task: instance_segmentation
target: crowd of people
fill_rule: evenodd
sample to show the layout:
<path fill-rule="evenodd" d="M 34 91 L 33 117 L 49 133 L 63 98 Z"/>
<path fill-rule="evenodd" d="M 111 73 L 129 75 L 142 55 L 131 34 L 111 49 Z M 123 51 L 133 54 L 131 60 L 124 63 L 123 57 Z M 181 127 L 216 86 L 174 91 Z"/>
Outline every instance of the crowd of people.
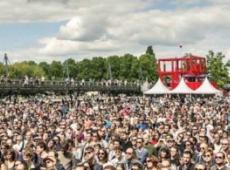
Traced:
<path fill-rule="evenodd" d="M 120 96 L 112 96 L 96 94 L 86 95 L 73 97 L 63 96 L 44 96 L 46 95 L 22 98 L 18 97 L 12 102 L 8 99 L 0 100 L 0 169 L 3 170 L 230 170 L 230 119 L 230 98 L 217 96 L 205 97 L 179 96 L 175 97 L 169 96 L 151 97 L 118 95 Z"/>

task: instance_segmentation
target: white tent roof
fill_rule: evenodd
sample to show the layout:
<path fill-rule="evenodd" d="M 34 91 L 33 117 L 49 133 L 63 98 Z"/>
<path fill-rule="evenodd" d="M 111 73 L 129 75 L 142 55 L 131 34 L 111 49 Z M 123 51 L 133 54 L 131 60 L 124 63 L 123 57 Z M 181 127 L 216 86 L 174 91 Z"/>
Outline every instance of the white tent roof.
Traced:
<path fill-rule="evenodd" d="M 196 89 L 194 93 L 197 94 L 221 94 L 222 92 L 214 87 L 209 81 L 207 77 L 205 79 L 199 88 Z"/>
<path fill-rule="evenodd" d="M 162 82 L 160 78 L 159 78 L 155 85 L 149 90 L 145 92 L 143 93 L 145 94 L 149 94 L 147 95 L 154 94 L 168 94 L 170 91 Z"/>
<path fill-rule="evenodd" d="M 193 90 L 187 86 L 187 84 L 185 82 L 183 77 L 182 77 L 179 84 L 177 85 L 178 86 L 169 93 L 174 94 L 193 94 L 194 92 L 194 90 Z"/>

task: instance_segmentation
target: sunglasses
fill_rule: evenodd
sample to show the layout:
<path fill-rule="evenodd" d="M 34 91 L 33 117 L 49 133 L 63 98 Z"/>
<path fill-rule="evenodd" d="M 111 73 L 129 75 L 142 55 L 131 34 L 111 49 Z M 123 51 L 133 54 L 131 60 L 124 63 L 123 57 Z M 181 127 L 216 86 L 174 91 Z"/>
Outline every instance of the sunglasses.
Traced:
<path fill-rule="evenodd" d="M 84 155 L 89 154 L 91 153 L 91 151 L 89 151 L 84 153 L 86 154 Z"/>
<path fill-rule="evenodd" d="M 171 166 L 169 165 L 162 165 L 161 168 L 169 168 Z"/>
<path fill-rule="evenodd" d="M 216 156 L 215 159 L 222 159 L 224 158 L 220 156 Z"/>
<path fill-rule="evenodd" d="M 146 160 L 147 163 L 153 162 L 150 160 Z"/>
<path fill-rule="evenodd" d="M 126 154 L 131 155 L 134 153 L 128 152 L 126 152 Z"/>
<path fill-rule="evenodd" d="M 32 157 L 32 155 L 28 154 L 26 154 L 25 157 Z"/>

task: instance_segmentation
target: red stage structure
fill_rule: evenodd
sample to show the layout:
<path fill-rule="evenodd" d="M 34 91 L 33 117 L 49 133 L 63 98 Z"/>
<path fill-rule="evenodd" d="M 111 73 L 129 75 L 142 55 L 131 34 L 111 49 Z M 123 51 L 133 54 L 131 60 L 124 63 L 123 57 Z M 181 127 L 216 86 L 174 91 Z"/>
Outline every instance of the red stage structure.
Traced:
<path fill-rule="evenodd" d="M 192 55 L 188 55 L 180 58 L 169 58 L 159 59 L 157 62 L 158 66 L 157 71 L 159 76 L 163 82 L 171 88 L 173 89 L 174 88 L 178 85 L 181 78 L 182 77 L 184 77 L 186 83 L 190 88 L 194 90 L 200 86 L 204 78 L 207 74 L 206 59 L 203 57 L 196 56 Z"/>

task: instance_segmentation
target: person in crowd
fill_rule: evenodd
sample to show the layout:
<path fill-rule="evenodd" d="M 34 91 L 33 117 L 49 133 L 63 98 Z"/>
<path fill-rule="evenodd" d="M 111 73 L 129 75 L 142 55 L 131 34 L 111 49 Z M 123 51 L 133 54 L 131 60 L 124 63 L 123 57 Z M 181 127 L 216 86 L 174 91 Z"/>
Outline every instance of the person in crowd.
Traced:
<path fill-rule="evenodd" d="M 136 155 L 137 157 L 142 163 L 143 164 L 145 160 L 148 155 L 148 152 L 146 148 L 144 148 L 143 143 L 144 142 L 143 138 L 137 138 L 137 149 L 134 151 L 136 151 Z"/>
<path fill-rule="evenodd" d="M 127 170 L 131 170 L 132 169 L 132 165 L 135 163 L 136 164 L 138 164 L 142 166 L 142 164 L 140 160 L 138 160 L 134 149 L 132 148 L 128 148 L 125 153 L 126 155 L 126 161 L 125 166 Z"/>
<path fill-rule="evenodd" d="M 72 148 L 74 147 L 74 144 L 72 140 L 67 140 L 63 145 L 62 151 L 57 152 L 58 156 L 58 158 L 60 162 L 63 166 L 65 169 L 66 170 L 72 170 L 72 169 L 75 165 L 76 162 L 74 156 L 72 152 Z"/>
<path fill-rule="evenodd" d="M 212 149 L 208 149 L 204 154 L 203 159 L 204 162 L 203 163 L 206 167 L 207 169 L 211 169 L 211 168 L 215 163 L 215 161 L 213 157 L 213 153 Z"/>
<path fill-rule="evenodd" d="M 5 154 L 6 154 L 5 159 L 5 164 L 8 170 L 14 170 L 16 161 L 16 151 L 12 150 L 14 149 L 11 149 L 7 150 Z"/>
<path fill-rule="evenodd" d="M 159 169 L 158 164 L 159 162 L 157 157 L 155 156 L 148 156 L 145 161 L 145 170 L 158 170 Z"/>
<path fill-rule="evenodd" d="M 171 170 L 172 169 L 171 164 L 169 160 L 162 160 L 159 164 L 160 170 Z"/>
<path fill-rule="evenodd" d="M 64 169 L 69 170 L 97 170 L 108 169 L 129 170 L 133 169 L 158 170 L 175 170 L 173 169 L 184 170 L 202 169 L 211 170 L 224 170 L 229 169 L 230 163 L 230 147 L 229 126 L 226 117 L 230 112 L 230 96 L 196 97 L 179 97 L 161 96 L 152 98 L 141 96 L 129 96 L 123 95 L 111 96 L 104 94 L 91 95 L 83 94 L 75 97 L 54 95 L 42 95 L 26 97 L 20 96 L 12 104 L 9 97 L 0 101 L 0 170 L 21 170 L 25 169 L 34 170 L 50 169 L 60 170 Z"/>
<path fill-rule="evenodd" d="M 194 164 L 192 162 L 192 153 L 188 151 L 184 151 L 184 152 L 182 156 L 181 164 L 179 166 L 179 170 L 194 170 Z"/>
<path fill-rule="evenodd" d="M 120 164 L 124 164 L 126 161 L 125 156 L 122 151 L 121 148 L 122 147 L 119 147 L 115 149 L 115 157 L 109 162 L 115 167 L 116 167 Z"/>
<path fill-rule="evenodd" d="M 224 152 L 218 152 L 217 154 L 216 152 L 215 159 L 215 166 L 214 164 L 211 168 L 211 170 L 228 170 L 229 169 L 226 164 L 225 161 L 225 156 Z"/>
<path fill-rule="evenodd" d="M 196 165 L 195 163 L 195 167 L 194 170 L 208 170 L 208 168 L 203 164 L 197 163 Z"/>
<path fill-rule="evenodd" d="M 83 158 L 81 163 L 79 164 L 82 164 L 90 169 L 98 170 L 102 170 L 103 168 L 103 166 L 97 162 L 96 156 L 94 150 L 95 149 L 91 146 L 87 146 L 85 149 Z"/>
<path fill-rule="evenodd" d="M 94 153 L 98 155 L 96 156 L 98 164 L 102 165 L 102 166 L 108 162 L 108 154 L 106 149 L 101 149 L 103 148 L 99 149 L 98 153 Z"/>
<path fill-rule="evenodd" d="M 125 164 L 123 163 L 121 163 L 116 166 L 116 170 L 125 170 Z"/>
<path fill-rule="evenodd" d="M 27 163 L 24 161 L 16 161 L 15 164 L 14 170 L 28 170 L 29 169 Z"/>
<path fill-rule="evenodd" d="M 207 153 L 208 148 L 208 144 L 206 143 L 200 143 L 200 150 L 197 154 L 196 158 L 194 159 L 196 159 L 195 162 L 198 163 L 204 163 L 204 155 L 206 151 Z"/>
<path fill-rule="evenodd" d="M 180 156 L 178 150 L 176 146 L 174 146 L 170 148 L 170 161 L 172 166 L 176 167 L 180 166 L 179 165 Z"/>

